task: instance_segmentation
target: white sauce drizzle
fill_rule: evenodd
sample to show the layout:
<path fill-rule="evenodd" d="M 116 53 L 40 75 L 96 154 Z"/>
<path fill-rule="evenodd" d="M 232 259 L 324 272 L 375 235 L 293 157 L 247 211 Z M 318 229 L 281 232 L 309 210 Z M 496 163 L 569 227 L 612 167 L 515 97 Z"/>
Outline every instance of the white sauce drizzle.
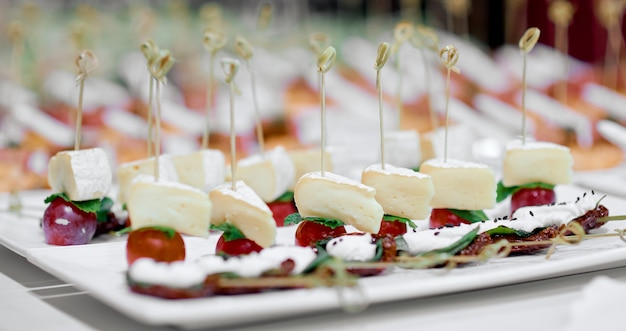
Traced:
<path fill-rule="evenodd" d="M 371 234 L 367 233 L 363 235 L 344 235 L 330 240 L 326 246 L 326 250 L 331 256 L 339 258 L 345 261 L 368 261 L 374 258 L 376 254 L 376 246 L 373 242 Z"/>

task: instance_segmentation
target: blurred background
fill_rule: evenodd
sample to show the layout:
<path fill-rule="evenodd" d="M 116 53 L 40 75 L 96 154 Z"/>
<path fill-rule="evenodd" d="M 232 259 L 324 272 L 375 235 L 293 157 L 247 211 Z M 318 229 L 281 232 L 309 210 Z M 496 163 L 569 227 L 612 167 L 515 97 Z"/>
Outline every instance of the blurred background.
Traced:
<path fill-rule="evenodd" d="M 282 145 L 292 150 L 319 146 L 319 85 L 315 64 L 320 47 L 331 45 L 337 49 L 337 61 L 327 80 L 329 144 L 343 152 L 334 161 L 339 172 L 355 176 L 363 166 L 377 161 L 378 103 L 373 65 L 378 45 L 384 41 L 394 45 L 394 51 L 382 75 L 387 130 L 416 130 L 423 139 L 416 163 L 442 153 L 437 136 L 445 114 L 446 71 L 439 60 L 438 50 L 449 43 L 459 48 L 458 74 L 452 74 L 450 105 L 454 156 L 487 162 L 497 167 L 507 141 L 520 135 L 522 72 L 522 55 L 516 43 L 528 27 L 537 27 L 542 31 L 538 46 L 528 56 L 530 133 L 535 139 L 556 142 L 571 147 L 578 171 L 610 168 L 622 162 L 623 154 L 618 143 L 602 134 L 596 126 L 603 120 L 622 125 L 626 121 L 623 77 L 623 26 L 624 0 L 393 0 L 156 1 L 0 1 L 0 191 L 47 188 L 47 161 L 55 152 L 73 147 L 78 98 L 76 57 L 84 50 L 91 49 L 98 59 L 98 68 L 85 79 L 82 136 L 82 147 L 98 146 L 106 149 L 114 165 L 147 157 L 148 82 L 150 78 L 140 46 L 150 38 L 162 49 L 169 49 L 176 60 L 161 93 L 163 115 L 161 144 L 165 153 L 183 154 L 198 150 L 208 126 L 209 146 L 228 152 L 228 90 L 218 61 L 227 56 L 243 61 L 236 80 L 242 91 L 236 105 L 239 158 L 255 153 L 259 149 L 255 133 L 255 104 L 251 88 L 253 73 L 267 146 Z M 203 39 L 208 30 L 228 38 L 228 43 L 213 56 Z M 233 49 L 236 35 L 244 36 L 254 48 L 254 54 L 248 62 Z M 209 70 L 212 60 L 216 64 L 213 78 Z M 398 30 L 404 23 L 405 35 Z"/>

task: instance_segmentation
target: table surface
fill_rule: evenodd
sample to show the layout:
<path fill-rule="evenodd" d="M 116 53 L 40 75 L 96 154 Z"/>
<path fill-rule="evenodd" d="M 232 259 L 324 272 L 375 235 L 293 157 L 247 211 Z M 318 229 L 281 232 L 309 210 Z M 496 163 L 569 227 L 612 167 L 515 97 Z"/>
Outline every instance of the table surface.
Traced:
<path fill-rule="evenodd" d="M 594 278 L 601 275 L 626 282 L 626 267 L 606 270 L 474 291 L 375 305 L 360 313 L 349 313 L 338 311 L 291 317 L 287 319 L 265 321 L 253 324 L 229 326 L 223 330 L 374 330 L 407 328 L 414 329 L 420 327 L 429 330 L 474 329 L 489 330 L 506 326 L 507 330 L 527 330 L 540 320 L 541 329 L 552 330 L 569 330 L 570 304 L 581 298 L 581 289 Z M 175 328 L 143 325 L 117 312 L 83 292 L 30 264 L 27 260 L 4 247 L 0 247 L 0 313 L 0 330 L 41 330 L 54 324 L 54 329 L 75 330 L 170 330 Z M 618 324 L 604 320 L 599 326 L 603 330 Z"/>

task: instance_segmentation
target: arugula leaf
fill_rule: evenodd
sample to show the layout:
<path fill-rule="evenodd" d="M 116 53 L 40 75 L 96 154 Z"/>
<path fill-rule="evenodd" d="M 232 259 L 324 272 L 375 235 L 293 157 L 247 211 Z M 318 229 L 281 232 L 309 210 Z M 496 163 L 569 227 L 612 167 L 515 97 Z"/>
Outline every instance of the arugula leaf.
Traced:
<path fill-rule="evenodd" d="M 238 239 L 246 238 L 244 234 L 235 226 L 229 223 L 226 222 L 219 225 L 210 224 L 210 229 L 213 230 L 218 230 L 223 232 L 223 237 L 226 242 Z"/>
<path fill-rule="evenodd" d="M 386 214 L 383 217 L 382 221 L 395 222 L 401 222 L 406 224 L 413 229 L 417 228 L 417 225 L 411 220 L 407 218 L 392 215 Z"/>
<path fill-rule="evenodd" d="M 287 216 L 284 220 L 284 225 L 293 225 L 298 224 L 304 221 L 308 221 L 317 223 L 329 227 L 333 229 L 337 228 L 337 227 L 345 225 L 342 221 L 334 219 L 329 218 L 317 217 L 304 217 L 303 219 L 299 213 L 294 213 Z"/>
<path fill-rule="evenodd" d="M 419 172 L 420 168 L 420 166 L 415 167 L 410 169 L 413 170 L 415 172 Z"/>
<path fill-rule="evenodd" d="M 504 200 L 509 196 L 513 194 L 522 189 L 526 188 L 530 189 L 539 188 L 551 190 L 554 189 L 554 185 L 541 182 L 534 182 L 516 186 L 512 186 L 508 187 L 503 184 L 500 180 L 497 185 L 497 196 L 496 201 L 500 202 Z"/>
<path fill-rule="evenodd" d="M 324 247 L 325 247 L 326 243 L 322 244 L 317 242 L 316 247 L 317 251 L 317 255 L 315 259 L 304 269 L 303 273 L 309 273 L 313 271 L 326 262 L 330 259 L 332 259 L 332 256 L 328 253 Z"/>
<path fill-rule="evenodd" d="M 531 232 L 515 229 L 504 226 L 503 227 L 502 225 L 497 227 L 490 230 L 486 231 L 489 235 L 516 235 L 516 236 L 524 238 L 532 235 L 543 230 L 545 228 L 539 228 L 535 229 Z"/>
<path fill-rule="evenodd" d="M 476 211 L 468 210 L 448 209 L 448 211 L 449 211 L 458 217 L 459 217 L 472 223 L 480 222 L 488 219 L 488 218 L 485 213 L 481 210 L 474 210 Z"/>
<path fill-rule="evenodd" d="M 381 238 L 377 240 L 376 239 L 375 245 L 376 243 L 376 252 L 375 257 L 371 260 L 372 262 L 381 261 L 384 252 L 383 247 L 383 239 Z"/>
<path fill-rule="evenodd" d="M 419 254 L 421 256 L 431 254 L 445 254 L 454 255 L 462 250 L 472 243 L 472 242 L 478 235 L 479 228 L 478 226 L 469 232 L 460 239 L 446 247 L 441 248 Z"/>
<path fill-rule="evenodd" d="M 294 199 L 294 192 L 292 191 L 287 191 L 275 200 L 272 202 L 292 202 Z"/>
<path fill-rule="evenodd" d="M 96 211 L 96 218 L 98 223 L 108 222 L 108 215 L 114 203 L 113 200 L 107 197 L 105 197 L 100 201 L 100 206 L 98 211 Z"/>
<path fill-rule="evenodd" d="M 46 203 L 50 203 L 57 198 L 61 198 L 77 207 L 80 210 L 87 213 L 96 213 L 98 222 L 102 222 L 106 221 L 106 216 L 113 205 L 113 202 L 110 198 L 106 197 L 102 199 L 95 199 L 83 201 L 76 201 L 70 200 L 68 196 L 64 193 L 54 193 L 46 198 L 44 201 Z"/>

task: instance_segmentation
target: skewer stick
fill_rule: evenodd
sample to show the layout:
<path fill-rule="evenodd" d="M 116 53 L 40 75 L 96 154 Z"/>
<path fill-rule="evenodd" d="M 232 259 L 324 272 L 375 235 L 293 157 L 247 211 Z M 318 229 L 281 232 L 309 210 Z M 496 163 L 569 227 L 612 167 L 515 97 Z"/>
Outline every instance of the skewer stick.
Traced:
<path fill-rule="evenodd" d="M 230 147 L 231 169 L 232 178 L 231 181 L 231 187 L 234 192 L 236 189 L 236 172 L 237 168 L 236 153 L 236 137 L 235 124 L 234 101 L 235 94 L 240 95 L 241 92 L 235 83 L 234 78 L 239 68 L 239 61 L 234 59 L 224 58 L 221 62 L 222 69 L 226 75 L 225 82 L 229 87 L 230 93 L 229 92 L 230 112 Z"/>
<path fill-rule="evenodd" d="M 455 66 L 458 61 L 458 51 L 454 45 L 447 45 L 439 51 L 439 56 L 440 60 L 447 69 L 446 82 L 446 92 L 445 115 L 445 124 L 444 147 L 444 156 L 443 158 L 444 162 L 447 162 L 448 137 L 449 117 L 449 110 L 450 88 L 450 74 L 452 70 L 456 73 L 460 73 L 460 70 Z"/>
<path fill-rule="evenodd" d="M 209 146 L 211 118 L 214 83 L 214 68 L 215 56 L 218 51 L 226 45 L 227 39 L 224 35 L 213 31 L 208 28 L 205 32 L 203 41 L 205 49 L 209 52 L 210 57 L 209 64 L 209 74 L 207 82 L 205 114 L 205 128 L 202 139 L 201 148 L 206 150 Z"/>
<path fill-rule="evenodd" d="M 436 52 L 439 50 L 439 38 L 433 30 L 424 26 L 418 26 L 414 35 L 410 41 L 412 45 L 420 50 L 425 77 L 425 85 L 427 89 L 427 104 L 431 122 L 432 130 L 435 130 L 439 125 L 438 115 L 437 114 L 432 106 L 432 85 L 430 81 L 430 70 L 426 55 L 426 49 Z"/>
<path fill-rule="evenodd" d="M 12 73 L 12 77 L 15 83 L 19 85 L 21 84 L 22 79 L 21 75 L 22 61 L 24 49 L 24 31 L 23 27 L 21 23 L 17 21 L 13 21 L 8 25 L 6 33 L 12 48 L 10 61 Z"/>
<path fill-rule="evenodd" d="M 159 181 L 160 170 L 159 161 L 161 152 L 160 148 L 161 134 L 161 98 L 160 87 L 161 83 L 165 84 L 167 80 L 166 76 L 172 67 L 175 61 L 174 58 L 168 50 L 161 50 L 157 58 L 153 62 L 152 66 L 150 68 L 150 72 L 155 82 L 156 102 L 156 111 L 154 115 L 156 132 L 154 145 L 155 155 L 155 167 L 154 172 L 156 181 Z"/>
<path fill-rule="evenodd" d="M 397 119 L 398 121 L 398 128 L 400 128 L 404 111 L 402 94 L 403 76 L 401 68 L 400 51 L 401 45 L 412 38 L 414 32 L 414 28 L 411 22 L 405 21 L 400 21 L 393 30 L 394 41 L 391 47 L 391 53 L 395 55 L 395 62 L 397 74 L 396 99 L 396 103 L 398 111 Z"/>
<path fill-rule="evenodd" d="M 567 97 L 568 61 L 567 57 L 568 53 L 568 28 L 571 22 L 575 9 L 569 1 L 565 0 L 554 0 L 550 5 L 548 11 L 548 16 L 555 25 L 555 48 L 558 55 L 559 52 L 564 55 L 562 78 L 557 84 L 555 93 L 557 100 L 558 100 L 565 104 L 567 103 Z"/>
<path fill-rule="evenodd" d="M 158 47 L 153 40 L 149 39 L 139 47 L 147 61 L 147 65 L 148 71 L 150 75 L 149 80 L 148 112 L 148 116 L 147 120 L 148 126 L 147 151 L 148 157 L 154 156 L 153 143 L 154 139 L 153 134 L 154 123 L 153 122 L 153 111 L 152 107 L 154 86 L 154 79 L 151 73 L 151 68 L 158 57 L 160 52 Z"/>
<path fill-rule="evenodd" d="M 77 109 L 76 120 L 75 145 L 74 148 L 76 151 L 80 149 L 81 138 L 82 116 L 83 102 L 84 82 L 88 75 L 98 67 L 98 62 L 97 58 L 93 52 L 89 50 L 84 51 L 76 58 L 75 63 L 79 70 L 79 74 L 76 79 L 76 82 L 79 87 L 78 105 Z"/>
<path fill-rule="evenodd" d="M 518 45 L 521 51 L 523 56 L 522 89 L 522 101 L 521 99 L 522 107 L 522 144 L 525 144 L 526 140 L 526 117 L 527 113 L 526 106 L 526 97 L 527 83 L 526 79 L 527 69 L 527 54 L 533 49 L 537 42 L 540 36 L 540 30 L 534 27 L 526 30 L 526 31 L 519 41 Z"/>
<path fill-rule="evenodd" d="M 318 32 L 312 33 L 309 37 L 309 48 L 317 57 L 321 56 L 324 51 L 329 47 L 331 43 L 331 38 L 326 34 Z"/>
<path fill-rule="evenodd" d="M 384 171 L 385 168 L 384 147 L 384 139 L 383 106 L 383 101 L 382 90 L 380 80 L 381 69 L 383 68 L 387 61 L 389 57 L 390 53 L 389 44 L 384 42 L 379 45 L 376 60 L 374 66 L 375 71 L 376 69 L 376 86 L 378 91 L 379 119 L 379 123 L 381 158 L 381 167 Z"/>
<path fill-rule="evenodd" d="M 248 69 L 250 73 L 251 84 L 254 108 L 255 110 L 257 142 L 258 140 L 260 154 L 263 155 L 265 151 L 263 129 L 261 116 L 258 104 L 258 100 L 256 91 L 256 87 L 254 69 L 251 63 L 251 59 L 254 54 L 254 50 L 252 46 L 245 38 L 241 36 L 237 36 L 235 43 L 235 49 L 238 55 L 242 57 L 246 63 Z"/>
<path fill-rule="evenodd" d="M 602 0 L 597 3 L 596 12 L 599 21 L 605 28 L 608 34 L 605 54 L 604 75 L 604 84 L 611 89 L 618 89 L 618 83 L 620 50 L 623 40 L 621 35 L 622 17 L 626 6 L 625 2 L 613 0 Z M 611 72 L 612 68 L 610 67 L 611 61 L 615 68 L 615 73 Z"/>
<path fill-rule="evenodd" d="M 260 5 L 257 20 L 257 29 L 260 31 L 266 31 L 269 27 L 271 23 L 273 16 L 273 8 L 271 2 L 264 2 Z"/>
<path fill-rule="evenodd" d="M 330 46 L 319 56 L 317 63 L 317 69 L 319 73 L 320 77 L 320 88 L 321 110 L 321 174 L 323 178 L 325 175 L 325 160 L 326 138 L 326 125 L 325 92 L 325 74 L 331 69 L 335 62 L 336 58 L 336 51 L 334 47 Z"/>

